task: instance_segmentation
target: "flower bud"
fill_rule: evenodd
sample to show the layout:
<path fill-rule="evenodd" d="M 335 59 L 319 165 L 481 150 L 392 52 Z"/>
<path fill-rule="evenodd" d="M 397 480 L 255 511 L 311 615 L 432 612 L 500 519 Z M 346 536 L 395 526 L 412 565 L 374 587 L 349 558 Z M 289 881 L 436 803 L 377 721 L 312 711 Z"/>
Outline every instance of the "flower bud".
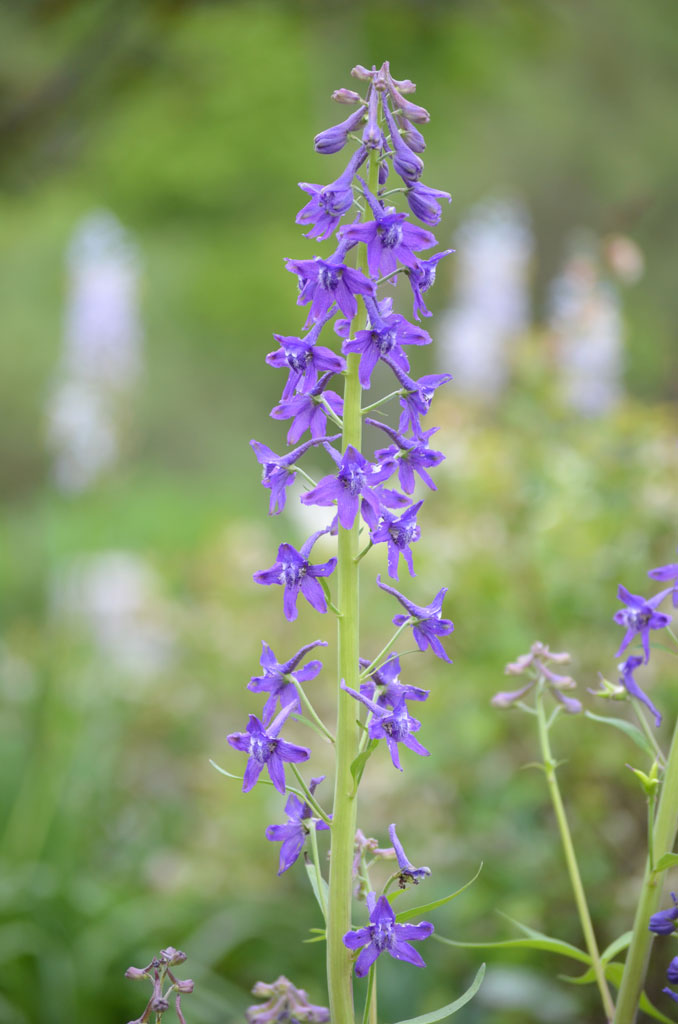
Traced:
<path fill-rule="evenodd" d="M 189 994 L 193 992 L 194 988 L 194 981 L 191 979 L 186 979 L 184 980 L 180 980 L 176 982 L 176 988 L 178 992 L 183 993 Z"/>
<path fill-rule="evenodd" d="M 678 982 L 678 957 L 674 957 L 669 965 L 666 972 L 668 981 L 674 984 Z"/>
<path fill-rule="evenodd" d="M 150 1008 L 153 1012 L 160 1013 L 164 1013 L 169 1007 L 169 1002 L 161 995 L 159 996 L 155 996 L 151 1001 Z"/>
<path fill-rule="evenodd" d="M 165 949 L 161 950 L 162 961 L 170 965 L 175 965 L 183 962 L 187 959 L 187 955 L 185 953 L 170 946 Z"/>
<path fill-rule="evenodd" d="M 350 73 L 352 77 L 367 81 L 371 81 L 373 77 L 374 73 L 361 65 L 357 65 L 352 68 Z"/>
<path fill-rule="evenodd" d="M 340 151 L 346 143 L 349 133 L 359 126 L 363 118 L 365 108 L 361 105 L 361 108 L 344 121 L 321 132 L 314 138 L 314 147 L 317 152 L 323 154 L 332 154 Z"/>
<path fill-rule="evenodd" d="M 145 970 L 131 966 L 125 971 L 125 977 L 132 979 L 139 979 L 147 977 Z"/>
<path fill-rule="evenodd" d="M 344 88 L 336 89 L 332 94 L 332 99 L 343 104 L 354 104 L 362 102 L 362 97 L 355 91 Z"/>

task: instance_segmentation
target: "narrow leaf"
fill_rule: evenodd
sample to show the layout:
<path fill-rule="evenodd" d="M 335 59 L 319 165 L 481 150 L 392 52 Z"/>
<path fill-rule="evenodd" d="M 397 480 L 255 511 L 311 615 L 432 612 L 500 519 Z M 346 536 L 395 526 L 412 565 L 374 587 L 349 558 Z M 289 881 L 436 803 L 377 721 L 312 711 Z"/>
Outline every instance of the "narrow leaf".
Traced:
<path fill-rule="evenodd" d="M 467 883 L 451 894 L 429 903 L 402 911 L 396 915 L 396 923 L 403 923 L 423 914 L 426 914 L 451 901 L 473 884 L 478 877 L 482 868 L 482 861 L 476 873 Z"/>
<path fill-rule="evenodd" d="M 660 857 L 655 866 L 655 873 L 661 872 L 678 865 L 678 853 L 666 853 Z"/>
<path fill-rule="evenodd" d="M 587 710 L 584 715 L 590 720 L 603 723 L 614 727 L 625 733 L 639 747 L 654 760 L 655 753 L 649 741 L 641 731 L 633 724 L 623 719 L 612 717 L 601 716 Z"/>
<path fill-rule="evenodd" d="M 323 915 L 323 919 L 325 919 L 325 908 L 327 905 L 329 888 L 326 880 L 317 874 L 313 861 L 306 861 L 305 865 L 311 886 L 317 902 Z M 306 940 L 310 942 L 316 940 Z"/>
<path fill-rule="evenodd" d="M 350 769 L 356 788 L 359 786 L 367 762 L 378 745 L 378 741 L 372 738 L 365 750 L 356 757 L 351 764 Z"/>
<path fill-rule="evenodd" d="M 630 930 L 621 935 L 606 948 L 601 955 L 601 962 L 607 963 L 615 958 L 618 954 L 629 947 L 634 932 Z"/>
<path fill-rule="evenodd" d="M 564 941 L 551 938 L 536 932 L 537 937 L 489 942 L 464 942 L 448 939 L 434 933 L 432 937 L 442 943 L 461 948 L 480 949 L 499 949 L 522 948 L 540 949 L 562 955 L 586 964 L 591 963 L 588 954 Z"/>
<path fill-rule="evenodd" d="M 453 1002 L 435 1011 L 402 1021 L 397 1024 L 434 1024 L 439 1021 L 446 1019 L 455 1013 L 470 1001 L 479 989 L 484 977 L 486 966 L 484 962 L 479 969 L 473 982 L 469 988 L 463 995 Z"/>

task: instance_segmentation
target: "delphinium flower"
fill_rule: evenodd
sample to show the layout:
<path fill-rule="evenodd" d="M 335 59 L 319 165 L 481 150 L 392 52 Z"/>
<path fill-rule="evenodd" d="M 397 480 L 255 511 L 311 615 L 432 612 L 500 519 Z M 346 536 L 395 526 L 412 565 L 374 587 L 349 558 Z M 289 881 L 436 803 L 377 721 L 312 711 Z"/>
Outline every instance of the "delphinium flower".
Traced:
<path fill-rule="evenodd" d="M 326 431 L 328 416 L 336 418 L 343 414 L 343 402 L 339 395 L 326 388 L 334 373 L 328 372 L 322 376 L 310 390 L 283 401 L 276 405 L 270 414 L 273 419 L 286 420 L 293 419 L 287 435 L 287 443 L 296 443 L 308 429 L 313 439 L 319 440 Z"/>
<path fill-rule="evenodd" d="M 264 723 L 270 722 L 275 712 L 278 700 L 282 709 L 291 704 L 295 711 L 301 713 L 301 702 L 295 684 L 313 680 L 323 667 L 320 661 L 310 661 L 301 668 L 297 669 L 298 664 L 309 651 L 319 646 L 327 646 L 327 641 L 317 640 L 305 645 L 291 659 L 279 664 L 272 649 L 264 641 L 261 659 L 263 675 L 252 677 L 247 685 L 248 690 L 255 692 L 265 692 L 269 694 L 263 709 L 262 716 Z"/>
<path fill-rule="evenodd" d="M 513 662 L 507 664 L 504 671 L 508 675 L 528 675 L 528 682 L 517 690 L 498 692 L 491 700 L 493 706 L 503 708 L 509 707 L 521 700 L 527 693 L 535 687 L 539 679 L 543 679 L 556 700 L 570 713 L 582 712 L 582 704 L 578 699 L 565 696 L 563 691 L 575 688 L 577 682 L 570 676 L 557 673 L 550 668 L 550 663 L 560 665 L 569 664 L 571 658 L 568 652 L 552 652 L 546 644 L 535 642 L 529 652 L 520 656 Z"/>
<path fill-rule="evenodd" d="M 662 715 L 645 692 L 642 689 L 636 681 L 634 675 L 635 670 L 645 662 L 642 657 L 630 655 L 619 667 L 620 674 L 619 681 L 621 685 L 623 685 L 627 692 L 645 704 L 655 718 L 655 724 L 657 728 L 660 725 L 662 720 Z"/>
<path fill-rule="evenodd" d="M 313 565 L 308 560 L 312 548 L 319 536 L 328 531 L 322 530 L 313 534 L 298 552 L 290 543 L 284 543 L 279 546 L 277 560 L 270 569 L 258 571 L 253 576 L 255 582 L 265 585 L 281 585 L 285 587 L 283 603 L 285 617 L 290 621 L 294 621 L 297 616 L 296 602 L 300 591 L 315 610 L 325 614 L 327 610 L 326 598 L 317 578 L 331 576 L 338 561 L 334 557 L 324 563 Z"/>
<path fill-rule="evenodd" d="M 372 373 L 379 359 L 384 359 L 388 356 L 391 362 L 404 371 L 409 371 L 409 361 L 401 345 L 426 345 L 431 343 L 431 336 L 421 328 L 408 322 L 402 315 L 392 312 L 392 301 L 389 297 L 378 303 L 366 296 L 365 303 L 370 322 L 369 329 L 356 331 L 354 339 L 350 338 L 351 322 L 339 319 L 334 330 L 342 337 L 347 339 L 342 346 L 345 354 L 356 353 L 361 356 L 359 378 L 361 386 L 366 389 L 370 389 Z"/>
<path fill-rule="evenodd" d="M 330 1021 L 329 1009 L 309 1003 L 307 994 L 303 989 L 298 989 L 284 976 L 280 976 L 274 983 L 257 982 L 251 992 L 256 997 L 267 1001 L 262 1004 L 250 1006 L 246 1011 L 246 1017 L 248 1024 L 311 1024 L 326 1024 Z"/>
<path fill-rule="evenodd" d="M 642 642 L 645 655 L 645 663 L 649 661 L 650 656 L 649 639 L 649 631 L 666 627 L 670 623 L 671 617 L 655 610 L 666 595 L 668 591 L 663 591 L 647 600 L 640 596 L 632 594 L 620 584 L 618 588 L 618 598 L 628 606 L 614 614 L 614 621 L 626 628 L 626 632 L 616 656 L 618 657 L 638 635 Z"/>
<path fill-rule="evenodd" d="M 415 318 L 420 319 L 420 313 L 427 317 L 432 315 L 431 311 L 426 306 L 422 296 L 424 292 L 428 291 L 435 282 L 437 271 L 437 266 L 440 260 L 455 250 L 449 249 L 435 255 L 426 260 L 420 261 L 410 270 L 408 276 L 414 298 L 413 309 Z"/>
<path fill-rule="evenodd" d="M 271 825 L 266 830 L 266 838 L 272 842 L 282 842 L 279 858 L 279 875 L 288 870 L 297 860 L 305 844 L 310 828 L 318 830 L 329 830 L 329 825 L 321 819 L 313 818 L 313 810 L 307 802 L 303 802 L 295 795 L 291 793 L 285 805 L 285 812 L 288 819 L 286 823 L 281 825 Z M 310 780 L 309 790 L 312 796 L 318 786 L 324 779 L 324 775 Z"/>
<path fill-rule="evenodd" d="M 405 697 L 401 695 L 396 699 L 391 707 L 385 707 L 378 704 L 342 683 L 342 688 L 353 697 L 361 702 L 373 713 L 366 728 L 370 739 L 384 739 L 389 749 L 393 765 L 399 770 L 403 770 L 400 763 L 398 744 L 402 743 L 412 751 L 422 756 L 429 756 L 430 752 L 412 735 L 420 729 L 421 723 L 409 714 Z"/>
<path fill-rule="evenodd" d="M 385 509 L 381 511 L 381 520 L 377 529 L 371 532 L 371 539 L 374 544 L 385 542 L 387 546 L 388 570 L 389 576 L 393 579 L 398 580 L 398 565 L 401 554 L 405 559 L 411 576 L 415 576 L 410 544 L 419 540 L 421 530 L 416 521 L 417 514 L 424 501 L 419 501 L 400 516 L 396 516 Z"/>
<path fill-rule="evenodd" d="M 153 957 L 149 964 L 142 968 L 131 966 L 124 972 L 127 978 L 138 980 L 147 979 L 153 986 L 153 991 L 141 1016 L 128 1024 L 146 1024 L 152 1019 L 156 1022 L 161 1020 L 163 1013 L 169 1009 L 171 999 L 174 998 L 176 1014 L 180 1024 L 186 1024 L 181 1007 L 181 995 L 193 993 L 195 983 L 190 979 L 177 979 L 172 968 L 184 962 L 187 958 L 185 953 L 170 946 L 163 949 L 157 957 Z"/>
<path fill-rule="evenodd" d="M 282 400 L 288 400 L 297 391 L 305 394 L 314 387 L 318 380 L 319 374 L 328 371 L 334 374 L 342 372 L 345 367 L 344 359 L 326 347 L 316 344 L 316 340 L 323 326 L 323 322 L 318 322 L 311 329 L 306 337 L 274 335 L 280 346 L 278 350 L 269 353 L 266 357 L 267 365 L 278 368 L 288 368 L 289 376 L 282 393 Z"/>
<path fill-rule="evenodd" d="M 310 301 L 311 305 L 305 326 L 324 316 L 334 301 L 346 317 L 352 318 L 356 316 L 358 307 L 356 296 L 374 295 L 374 284 L 359 270 L 352 268 L 341 262 L 341 250 L 327 261 L 317 256 L 310 260 L 299 260 L 287 259 L 286 268 L 298 276 L 299 288 L 298 305 L 307 305 Z"/>
<path fill-rule="evenodd" d="M 327 450 L 332 457 L 338 469 L 338 474 L 325 476 L 315 488 L 303 495 L 301 499 L 302 504 L 328 506 L 336 502 L 339 522 L 346 529 L 350 529 L 355 521 L 361 502 L 363 506 L 363 517 L 369 522 L 376 523 L 381 512 L 381 506 L 374 485 L 382 482 L 392 475 L 391 465 L 372 466 L 356 448 L 349 444 L 342 456 L 328 445 Z M 371 513 L 366 509 L 365 505 L 370 507 Z"/>
<path fill-rule="evenodd" d="M 424 701 L 428 698 L 430 691 L 408 684 L 401 684 L 400 679 L 400 659 L 396 653 L 392 653 L 381 667 L 372 672 L 366 681 L 361 683 L 360 690 L 362 695 L 374 700 L 382 707 L 392 707 L 402 696 L 407 700 Z M 371 663 L 362 657 L 360 661 L 362 669 L 368 669 Z"/>
<path fill-rule="evenodd" d="M 293 704 L 286 705 L 274 720 L 267 727 L 253 714 L 249 714 L 249 721 L 245 732 L 230 734 L 227 738 L 228 743 L 238 750 L 248 754 L 248 760 L 243 779 L 243 792 L 249 792 L 255 785 L 264 767 L 266 767 L 271 781 L 277 790 L 284 794 L 286 790 L 285 772 L 284 763 L 300 763 L 308 760 L 310 756 L 309 749 L 289 742 L 279 738 L 279 733 L 285 721 L 294 709 Z"/>
<path fill-rule="evenodd" d="M 670 589 L 663 592 L 663 596 L 671 592 L 673 608 L 678 608 L 678 563 L 670 563 L 647 572 L 648 576 L 653 579 L 661 581 L 673 581 L 673 585 Z"/>
<path fill-rule="evenodd" d="M 363 146 L 354 154 L 346 168 L 336 181 L 325 186 L 321 186 L 307 183 L 300 183 L 299 187 L 312 197 L 297 215 L 296 223 L 304 225 L 311 224 L 313 228 L 305 234 L 307 238 L 327 239 L 334 231 L 342 217 L 353 207 L 353 177 L 367 156 L 367 149 Z"/>
<path fill-rule="evenodd" d="M 441 616 L 443 601 L 448 589 L 442 587 L 429 606 L 421 606 L 417 605 L 393 588 L 381 582 L 381 577 L 377 575 L 377 584 L 383 590 L 393 595 L 407 611 L 407 615 L 398 614 L 392 620 L 395 626 L 403 626 L 407 624 L 412 626 L 414 639 L 421 651 L 425 650 L 428 645 L 440 659 L 452 663 L 442 646 L 439 637 L 449 635 L 454 629 L 453 623 Z"/>
<path fill-rule="evenodd" d="M 444 459 L 443 454 L 428 447 L 429 438 L 440 429 L 434 427 L 422 433 L 419 438 L 409 438 L 405 437 L 389 426 L 377 420 L 366 418 L 365 422 L 386 432 L 395 443 L 387 448 L 377 450 L 374 455 L 382 461 L 392 459 L 396 460 L 400 485 L 407 494 L 413 493 L 415 485 L 415 472 L 432 491 L 438 489 L 427 471 L 440 464 Z"/>
<path fill-rule="evenodd" d="M 648 929 L 658 935 L 669 935 L 674 933 L 678 926 L 678 900 L 675 893 L 672 891 L 671 896 L 674 906 L 657 912 L 650 917 Z"/>
<path fill-rule="evenodd" d="M 258 461 L 262 466 L 262 485 L 271 491 L 269 510 L 269 515 L 278 514 L 283 511 L 286 501 L 286 490 L 296 479 L 297 473 L 294 467 L 297 461 L 312 447 L 322 442 L 331 442 L 341 435 L 332 435 L 316 438 L 312 438 L 285 455 L 279 456 L 264 444 L 255 440 L 249 441 Z"/>
<path fill-rule="evenodd" d="M 671 961 L 666 971 L 667 979 L 671 984 L 678 984 L 678 957 L 674 957 Z M 665 987 L 662 991 L 669 996 L 674 1002 L 678 1002 L 678 994 L 669 987 Z"/>
<path fill-rule="evenodd" d="M 355 972 L 358 977 L 364 977 L 375 960 L 384 952 L 398 960 L 402 960 L 419 967 L 424 967 L 425 963 L 420 955 L 409 943 L 429 938 L 435 927 L 429 922 L 423 921 L 416 925 L 396 923 L 395 914 L 387 898 L 381 895 L 377 900 L 373 893 L 368 895 L 367 901 L 370 913 L 369 924 L 365 927 L 346 933 L 343 940 L 346 947 L 352 950 L 362 949 L 355 963 Z"/>
<path fill-rule="evenodd" d="M 408 882 L 417 884 L 426 877 L 430 876 L 431 872 L 430 868 L 424 866 L 417 868 L 409 861 L 397 836 L 395 823 L 389 826 L 389 834 L 396 856 L 399 868 L 399 883 L 401 888 L 405 888 Z"/>

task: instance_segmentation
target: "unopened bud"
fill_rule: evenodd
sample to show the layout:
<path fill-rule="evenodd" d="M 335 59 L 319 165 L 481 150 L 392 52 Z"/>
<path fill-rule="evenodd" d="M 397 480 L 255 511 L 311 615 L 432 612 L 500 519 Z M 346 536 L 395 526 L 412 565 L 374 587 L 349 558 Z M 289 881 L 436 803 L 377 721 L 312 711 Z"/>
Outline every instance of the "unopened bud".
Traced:
<path fill-rule="evenodd" d="M 175 965 L 183 962 L 187 959 L 187 955 L 183 952 L 172 947 L 168 947 L 160 951 L 164 962 L 170 965 Z"/>
<path fill-rule="evenodd" d="M 131 966 L 125 971 L 125 977 L 133 979 L 139 979 L 147 977 L 145 970 Z"/>
<path fill-rule="evenodd" d="M 348 104 L 354 104 L 362 102 L 362 97 L 355 91 L 344 88 L 336 89 L 332 94 L 332 99 L 339 103 Z"/>
<path fill-rule="evenodd" d="M 351 69 L 351 76 L 362 80 L 369 81 L 373 78 L 373 72 L 361 65 L 357 65 Z"/>
<path fill-rule="evenodd" d="M 169 1007 L 169 1002 L 162 996 L 155 996 L 150 1003 L 150 1008 L 153 1012 L 162 1013 L 166 1011 Z"/>
<path fill-rule="evenodd" d="M 194 981 L 191 979 L 184 979 L 176 982 L 176 987 L 179 992 L 188 994 L 193 992 L 194 988 Z"/>

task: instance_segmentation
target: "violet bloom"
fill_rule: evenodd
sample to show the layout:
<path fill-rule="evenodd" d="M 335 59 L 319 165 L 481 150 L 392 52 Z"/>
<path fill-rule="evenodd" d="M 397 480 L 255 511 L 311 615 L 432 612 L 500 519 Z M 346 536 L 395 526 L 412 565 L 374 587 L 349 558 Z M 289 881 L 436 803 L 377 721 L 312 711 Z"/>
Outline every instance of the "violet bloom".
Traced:
<path fill-rule="evenodd" d="M 665 627 L 671 622 L 671 617 L 655 610 L 657 606 L 666 595 L 665 591 L 646 600 L 642 596 L 632 594 L 620 584 L 618 590 L 618 598 L 628 606 L 614 614 L 614 621 L 627 628 L 621 645 L 615 656 L 617 657 L 622 653 L 635 637 L 640 636 L 645 654 L 645 664 L 650 660 L 649 633 L 650 629 L 660 629 Z"/>
<path fill-rule="evenodd" d="M 338 394 L 325 388 L 334 373 L 328 373 L 323 375 L 314 387 L 305 393 L 296 395 L 290 399 L 281 401 L 270 413 L 271 418 L 279 420 L 293 419 L 286 438 L 289 443 L 296 443 L 308 429 L 313 439 L 317 441 L 326 433 L 328 412 L 325 401 L 337 418 L 343 414 L 343 400 Z"/>
<path fill-rule="evenodd" d="M 387 743 L 393 764 L 399 771 L 403 770 L 400 763 L 398 744 L 402 743 L 408 748 L 421 756 L 430 756 L 430 752 L 412 735 L 421 728 L 421 723 L 409 714 L 404 696 L 399 696 L 391 709 L 382 706 L 349 687 L 342 681 L 341 688 L 368 707 L 372 714 L 367 729 L 370 739 L 384 739 Z"/>
<path fill-rule="evenodd" d="M 361 694 L 373 700 L 382 707 L 393 707 L 400 699 L 424 701 L 428 698 L 430 691 L 408 684 L 400 684 L 400 660 L 396 653 L 392 653 L 382 666 L 373 672 L 365 682 L 361 684 L 360 689 Z M 366 669 L 371 663 L 361 657 L 360 662 L 361 669 Z"/>
<path fill-rule="evenodd" d="M 247 685 L 247 689 L 253 692 L 265 692 L 269 694 L 263 709 L 262 715 L 264 723 L 269 722 L 275 713 L 278 699 L 282 709 L 291 704 L 296 712 L 301 713 L 301 704 L 295 682 L 303 683 L 315 678 L 323 667 L 321 661 L 311 661 L 296 672 L 298 664 L 307 653 L 318 646 L 327 646 L 327 642 L 320 640 L 305 645 L 291 658 L 282 664 L 278 662 L 272 649 L 264 641 L 260 663 L 264 671 L 261 677 L 252 677 Z"/>
<path fill-rule="evenodd" d="M 269 366 L 289 369 L 289 376 L 282 394 L 284 400 L 289 399 L 301 382 L 300 392 L 307 392 L 316 384 L 319 372 L 329 371 L 335 374 L 345 370 L 345 360 L 327 347 L 317 345 L 316 341 L 322 328 L 332 312 L 316 323 L 305 338 L 289 336 L 274 335 L 281 348 L 266 355 L 265 360 Z"/>
<path fill-rule="evenodd" d="M 353 195 L 352 182 L 353 176 L 368 155 L 365 147 L 361 147 L 352 157 L 345 170 L 335 182 L 324 186 L 300 182 L 299 187 L 311 196 L 310 201 L 298 212 L 295 223 L 303 225 L 312 224 L 312 229 L 306 233 L 305 237 L 316 238 L 320 241 L 330 237 L 341 219 L 350 209 L 353 204 Z"/>
<path fill-rule="evenodd" d="M 340 335 L 347 338 L 343 345 L 344 354 L 355 353 L 360 355 L 359 379 L 362 387 L 366 389 L 370 387 L 372 373 L 378 361 L 387 357 L 404 371 L 409 370 L 409 361 L 401 345 L 428 345 L 431 341 L 430 335 L 421 328 L 411 324 L 401 315 L 392 313 L 392 300 L 387 299 L 378 304 L 366 297 L 365 302 L 370 318 L 370 329 L 357 331 L 353 339 L 348 338 L 351 326 L 345 321 L 339 321 L 335 328 Z"/>
<path fill-rule="evenodd" d="M 668 935 L 673 934 L 676 929 L 676 922 L 678 918 L 678 901 L 674 892 L 672 891 L 671 896 L 674 906 L 665 910 L 660 911 L 654 914 L 650 917 L 649 930 L 659 935 Z"/>
<path fill-rule="evenodd" d="M 383 895 L 375 902 L 375 893 L 370 893 L 367 898 L 368 907 L 370 911 L 370 923 L 365 927 L 346 933 L 343 938 L 344 945 L 351 950 L 363 949 L 355 962 L 355 972 L 358 977 L 366 976 L 370 968 L 381 953 L 386 952 L 397 960 L 405 961 L 419 967 L 427 966 L 420 955 L 409 943 L 413 940 L 422 940 L 430 937 L 435 927 L 429 922 L 421 922 L 417 925 L 396 923 L 395 914 L 387 898 Z"/>
<path fill-rule="evenodd" d="M 394 445 L 376 451 L 374 456 L 382 461 L 393 458 L 397 461 L 400 486 L 408 494 L 412 494 L 415 487 L 415 472 L 422 480 L 432 491 L 438 489 L 427 471 L 443 462 L 445 458 L 443 453 L 429 448 L 428 443 L 430 438 L 440 428 L 432 428 L 421 433 L 421 439 L 410 439 L 404 437 L 391 427 L 373 419 L 366 418 L 365 422 L 386 432 L 395 441 Z"/>
<path fill-rule="evenodd" d="M 375 88 L 371 88 L 369 93 L 367 122 L 362 134 L 362 142 L 365 147 L 372 149 L 382 149 L 384 138 L 379 123 L 379 96 Z"/>
<path fill-rule="evenodd" d="M 442 214 L 439 200 L 446 199 L 451 203 L 451 195 L 447 192 L 430 187 L 416 181 L 413 186 L 406 191 L 406 198 L 413 214 L 425 223 L 434 226 L 440 222 Z"/>
<path fill-rule="evenodd" d="M 430 876 L 431 872 L 430 868 L 425 866 L 417 868 L 409 861 L 397 836 L 395 823 L 389 826 L 389 835 L 394 849 L 400 870 L 399 886 L 404 889 L 408 881 L 417 884 L 425 877 Z"/>
<path fill-rule="evenodd" d="M 648 576 L 656 580 L 663 581 L 674 580 L 673 585 L 670 589 L 663 592 L 664 596 L 670 592 L 672 595 L 672 601 L 673 607 L 678 607 L 678 563 L 671 563 L 649 571 Z"/>
<path fill-rule="evenodd" d="M 226 741 L 236 749 L 249 755 L 244 775 L 242 791 L 247 793 L 254 787 L 265 765 L 272 783 L 279 792 L 284 794 L 286 789 L 284 763 L 297 763 L 306 761 L 311 757 L 308 749 L 278 738 L 281 727 L 293 709 L 293 705 L 287 705 L 278 715 L 269 726 L 265 727 L 257 717 L 251 714 L 245 732 L 229 734 Z"/>
<path fill-rule="evenodd" d="M 340 262 L 335 262 L 333 256 L 329 261 L 315 257 L 309 260 L 286 260 L 286 269 L 298 275 L 300 293 L 297 299 L 297 305 L 311 304 L 305 327 L 309 325 L 315 320 L 322 318 L 334 301 L 348 319 L 353 319 L 357 312 L 356 294 L 374 295 L 374 285 L 361 271 L 347 266 Z"/>
<path fill-rule="evenodd" d="M 520 700 L 535 686 L 539 678 L 543 678 L 553 696 L 570 713 L 580 713 L 584 707 L 578 699 L 565 696 L 562 691 L 576 688 L 576 682 L 572 677 L 556 673 L 550 668 L 549 663 L 559 664 L 568 664 L 571 660 L 568 652 L 551 652 L 548 646 L 540 642 L 535 642 L 528 653 L 519 656 L 516 661 L 505 665 L 505 673 L 509 675 L 522 675 L 527 674 L 532 678 L 518 690 L 500 692 L 494 695 L 491 702 L 494 707 L 509 708 Z"/>
<path fill-rule="evenodd" d="M 394 207 L 383 208 L 360 178 L 365 196 L 375 219 L 371 221 L 344 226 L 340 231 L 340 237 L 354 243 L 365 242 L 367 249 L 367 259 L 370 276 L 375 279 L 381 274 L 390 274 L 398 268 L 398 262 L 412 269 L 418 261 L 413 252 L 432 247 L 436 242 L 435 235 L 417 225 L 406 223 L 407 213 L 397 213 Z"/>
<path fill-rule="evenodd" d="M 411 576 L 415 575 L 413 567 L 412 553 L 409 545 L 420 538 L 420 529 L 416 521 L 417 514 L 424 501 L 419 501 L 400 516 L 395 516 L 386 510 L 382 510 L 382 520 L 377 529 L 370 534 L 373 544 L 387 542 L 388 574 L 393 579 L 398 580 L 398 567 L 400 555 L 404 557 Z"/>
<path fill-rule="evenodd" d="M 296 477 L 294 464 L 309 448 L 322 441 L 333 441 L 342 435 L 337 434 L 310 440 L 283 456 L 276 455 L 272 450 L 262 443 L 254 440 L 249 441 L 258 461 L 262 466 L 262 485 L 271 491 L 269 507 L 269 515 L 278 514 L 284 509 L 286 501 L 286 489 L 292 484 Z"/>
<path fill-rule="evenodd" d="M 314 145 L 316 152 L 323 154 L 332 154 L 340 151 L 346 143 L 349 133 L 359 127 L 365 115 L 365 106 L 363 105 L 342 122 L 327 129 L 315 136 Z"/>
<path fill-rule="evenodd" d="M 443 258 L 456 250 L 450 249 L 434 255 L 426 260 L 418 260 L 415 266 L 407 271 L 414 298 L 413 308 L 415 319 L 420 320 L 419 312 L 428 317 L 432 315 L 426 306 L 421 294 L 425 292 L 435 283 L 438 262 Z"/>
<path fill-rule="evenodd" d="M 667 979 L 673 984 L 678 983 L 678 957 L 674 957 L 670 963 L 667 969 Z"/>
<path fill-rule="evenodd" d="M 311 565 L 307 558 L 318 537 L 327 531 L 321 530 L 313 534 L 298 552 L 290 543 L 284 543 L 279 546 L 277 560 L 270 569 L 258 571 L 253 576 L 254 581 L 263 585 L 271 585 L 275 584 L 284 586 L 283 610 L 288 621 L 294 621 L 298 614 L 296 604 L 300 591 L 314 609 L 321 613 L 326 613 L 327 605 L 322 586 L 318 583 L 318 577 L 326 577 L 332 574 L 338 560 L 334 557 L 319 565 Z"/>
<path fill-rule="evenodd" d="M 638 656 L 630 656 L 619 666 L 620 674 L 619 681 L 630 694 L 646 705 L 655 718 L 655 722 L 657 729 L 660 725 L 662 720 L 662 716 L 651 700 L 636 682 L 633 673 L 643 663 L 643 659 Z"/>
<path fill-rule="evenodd" d="M 423 161 L 402 139 L 386 101 L 382 101 L 382 105 L 385 118 L 389 128 L 392 146 L 394 151 L 393 158 L 393 168 L 408 185 L 413 185 L 421 176 L 424 166 Z"/>
<path fill-rule="evenodd" d="M 423 433 L 420 421 L 420 417 L 427 415 L 437 388 L 447 383 L 453 379 L 451 374 L 437 374 L 425 375 L 415 382 L 398 366 L 387 356 L 385 360 L 394 372 L 403 389 L 399 400 L 402 410 L 398 431 L 403 432 L 411 427 L 413 434 L 419 439 L 423 438 Z"/>
<path fill-rule="evenodd" d="M 249 1006 L 245 1012 L 247 1024 L 279 1024 L 296 1021 L 300 1024 L 328 1024 L 330 1018 L 329 1009 L 309 1003 L 306 991 L 298 989 L 284 976 L 280 976 L 274 983 L 257 982 L 251 991 L 255 997 L 265 999 L 265 1004 Z"/>
<path fill-rule="evenodd" d="M 269 841 L 282 843 L 280 850 L 278 876 L 288 870 L 297 860 L 304 846 L 310 827 L 315 827 L 316 831 L 321 830 L 328 830 L 329 826 L 322 820 L 308 821 L 314 816 L 309 804 L 300 800 L 295 794 L 291 794 L 284 806 L 288 819 L 284 825 L 272 825 L 266 828 L 265 836 Z M 310 780 L 309 791 L 314 794 L 316 787 L 323 781 L 324 776 Z"/>
<path fill-rule="evenodd" d="M 336 501 L 339 521 L 343 529 L 350 529 L 353 525 L 362 498 L 363 514 L 368 522 L 377 522 L 381 509 L 379 501 L 371 486 L 388 478 L 392 473 L 390 466 L 372 466 L 354 446 L 349 445 L 341 456 L 329 444 L 326 448 L 338 467 L 337 475 L 329 475 L 321 479 L 318 485 L 301 497 L 301 503 L 308 505 L 330 506 Z M 371 511 L 365 517 L 366 505 Z"/>
<path fill-rule="evenodd" d="M 383 590 L 395 596 L 408 613 L 407 615 L 396 615 L 393 619 L 393 624 L 399 626 L 409 623 L 413 628 L 413 635 L 419 649 L 423 652 L 429 645 L 433 653 L 448 663 L 452 663 L 440 643 L 439 637 L 449 635 L 454 629 L 453 623 L 449 620 L 441 618 L 442 604 L 448 588 L 442 588 L 435 597 L 429 606 L 418 606 L 405 597 L 393 588 L 381 582 L 381 577 L 377 575 L 377 584 Z"/>

